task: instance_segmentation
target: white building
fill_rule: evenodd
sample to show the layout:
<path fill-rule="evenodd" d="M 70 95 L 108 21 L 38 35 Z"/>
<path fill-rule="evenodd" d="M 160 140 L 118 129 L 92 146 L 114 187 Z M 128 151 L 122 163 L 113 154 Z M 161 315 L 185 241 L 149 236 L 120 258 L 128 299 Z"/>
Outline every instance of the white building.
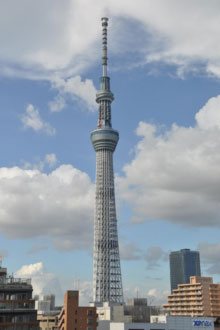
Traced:
<path fill-rule="evenodd" d="M 109 321 L 109 322 L 106 323 L 108 324 L 111 322 L 110 321 L 115 322 L 123 322 L 127 323 L 132 322 L 132 317 L 129 315 L 124 315 L 124 305 L 120 304 L 111 303 L 107 302 L 105 302 L 99 306 L 96 305 L 96 313 L 97 311 L 99 321 Z M 90 303 L 90 306 L 94 306 L 95 305 L 94 303 Z"/>
<path fill-rule="evenodd" d="M 205 317 L 190 317 L 182 316 L 184 317 L 176 316 L 166 316 L 164 319 L 164 315 L 161 320 L 159 319 L 157 320 L 162 322 L 160 323 L 129 323 L 115 322 L 99 321 L 98 330 L 214 330 L 214 323 L 213 318 Z"/>

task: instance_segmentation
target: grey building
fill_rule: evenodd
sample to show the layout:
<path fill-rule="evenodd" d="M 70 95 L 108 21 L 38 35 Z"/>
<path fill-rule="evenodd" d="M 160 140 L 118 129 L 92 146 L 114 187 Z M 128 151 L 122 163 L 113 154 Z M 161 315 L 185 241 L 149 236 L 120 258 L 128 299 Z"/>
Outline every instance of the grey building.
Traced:
<path fill-rule="evenodd" d="M 189 249 L 180 249 L 182 250 L 178 251 L 171 252 L 169 257 L 170 263 L 170 274 L 171 292 L 173 291 L 172 290 L 177 288 L 178 284 L 190 283 L 190 276 L 201 276 L 200 261 L 200 256 L 198 251 L 192 251 Z"/>

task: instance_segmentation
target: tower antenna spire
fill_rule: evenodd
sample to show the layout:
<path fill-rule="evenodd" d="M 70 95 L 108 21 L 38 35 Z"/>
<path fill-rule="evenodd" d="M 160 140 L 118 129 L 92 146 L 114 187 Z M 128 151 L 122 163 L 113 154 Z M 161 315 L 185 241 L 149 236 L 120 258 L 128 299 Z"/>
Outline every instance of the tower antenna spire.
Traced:
<path fill-rule="evenodd" d="M 107 59 L 108 61 L 107 52 L 107 32 L 108 22 L 108 18 L 104 17 L 100 20 L 102 20 L 102 60 L 103 76 L 107 76 Z"/>

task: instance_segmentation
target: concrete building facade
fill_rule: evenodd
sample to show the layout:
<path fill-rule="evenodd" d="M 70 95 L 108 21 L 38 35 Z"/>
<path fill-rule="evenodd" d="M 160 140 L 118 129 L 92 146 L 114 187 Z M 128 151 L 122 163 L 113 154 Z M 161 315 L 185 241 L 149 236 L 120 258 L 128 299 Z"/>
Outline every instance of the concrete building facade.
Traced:
<path fill-rule="evenodd" d="M 98 315 L 96 313 L 96 307 L 83 307 L 79 306 L 79 291 L 66 291 L 64 298 L 64 306 L 61 311 L 58 318 L 58 329 L 61 330 L 96 330 L 98 325 L 97 320 Z"/>
<path fill-rule="evenodd" d="M 173 294 L 168 295 L 168 303 L 164 305 L 164 308 L 170 312 L 170 315 L 177 316 L 190 316 L 213 317 L 220 317 L 220 284 L 213 284 L 213 279 L 210 277 L 203 277 L 191 276 L 189 284 L 179 284 L 177 289 L 173 290 Z"/>
<path fill-rule="evenodd" d="M 190 281 L 190 276 L 201 276 L 200 261 L 200 256 L 198 251 L 192 251 L 189 249 L 181 249 L 183 250 L 171 252 L 169 256 L 170 264 L 170 276 L 171 292 L 172 294 L 172 290 L 177 289 L 179 283 L 180 284 L 189 283 Z"/>
<path fill-rule="evenodd" d="M 54 314 L 53 312 L 49 312 L 46 314 L 38 314 L 37 318 L 39 322 L 39 329 L 42 330 L 58 330 L 58 314 L 60 313 Z"/>

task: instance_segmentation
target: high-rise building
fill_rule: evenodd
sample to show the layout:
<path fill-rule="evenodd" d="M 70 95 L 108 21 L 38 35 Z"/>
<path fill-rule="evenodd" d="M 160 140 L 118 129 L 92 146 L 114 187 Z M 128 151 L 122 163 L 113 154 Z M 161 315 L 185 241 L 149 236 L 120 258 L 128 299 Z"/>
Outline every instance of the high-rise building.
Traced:
<path fill-rule="evenodd" d="M 165 309 L 169 310 L 171 316 L 189 316 L 212 317 L 220 317 L 220 284 L 213 284 L 213 279 L 210 277 L 203 277 L 191 276 L 190 279 L 190 283 L 184 284 L 179 284 L 177 289 L 174 289 L 172 294 L 168 295 L 168 304 L 164 305 Z"/>
<path fill-rule="evenodd" d="M 201 276 L 200 263 L 200 256 L 198 251 L 192 251 L 189 249 L 182 249 L 179 251 L 171 252 L 169 257 L 170 263 L 170 274 L 171 292 L 173 291 L 172 290 L 177 288 L 178 284 L 189 283 L 190 281 L 190 276 Z"/>
<path fill-rule="evenodd" d="M 96 153 L 96 200 L 94 226 L 93 284 L 93 301 L 98 304 L 103 302 L 118 303 L 123 303 L 123 296 L 121 272 L 118 238 L 117 223 L 115 201 L 114 182 L 113 159 L 113 154 L 119 139 L 119 134 L 117 130 L 112 129 L 111 116 L 111 103 L 115 99 L 110 89 L 110 79 L 107 75 L 107 34 L 108 18 L 102 18 L 102 47 L 103 45 L 102 61 L 103 73 L 100 79 L 100 89 L 97 93 L 96 97 L 96 101 L 99 105 L 99 110 L 98 125 L 96 129 L 91 132 L 91 140 Z"/>

